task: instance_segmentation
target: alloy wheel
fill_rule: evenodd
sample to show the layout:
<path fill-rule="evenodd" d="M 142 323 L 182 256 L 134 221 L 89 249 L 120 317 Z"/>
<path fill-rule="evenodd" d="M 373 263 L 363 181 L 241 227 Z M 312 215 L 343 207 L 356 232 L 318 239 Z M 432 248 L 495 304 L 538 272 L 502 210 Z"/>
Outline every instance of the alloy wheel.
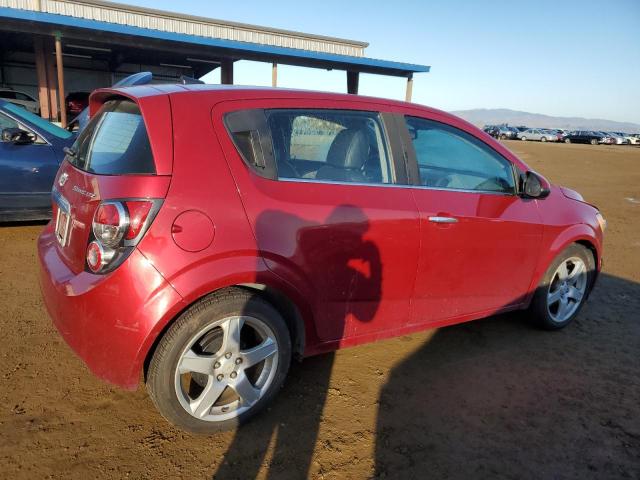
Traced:
<path fill-rule="evenodd" d="M 278 345 L 274 331 L 258 318 L 247 316 L 231 316 L 215 322 L 202 329 L 192 337 L 180 356 L 175 371 L 175 391 L 182 407 L 191 415 L 200 420 L 215 422 L 222 421 L 237 417 L 254 406 L 266 393 L 274 379 L 279 359 Z"/>
<path fill-rule="evenodd" d="M 562 323 L 570 319 L 580 306 L 585 296 L 588 278 L 586 265 L 582 259 L 574 256 L 563 261 L 556 270 L 549 285 L 547 296 L 547 307 L 549 314 L 555 323 Z"/>

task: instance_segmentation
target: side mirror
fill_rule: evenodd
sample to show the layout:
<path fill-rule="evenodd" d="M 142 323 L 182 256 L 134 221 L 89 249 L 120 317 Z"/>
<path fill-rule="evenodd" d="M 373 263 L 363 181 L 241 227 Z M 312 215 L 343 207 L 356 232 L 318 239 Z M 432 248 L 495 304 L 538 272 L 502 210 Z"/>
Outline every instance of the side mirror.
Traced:
<path fill-rule="evenodd" d="M 12 143 L 18 145 L 30 144 L 34 142 L 33 138 L 25 131 L 14 127 L 9 128 L 2 129 L 2 141 L 8 143 Z"/>
<path fill-rule="evenodd" d="M 521 183 L 520 194 L 525 198 L 530 198 L 541 199 L 547 197 L 550 193 L 550 183 L 545 178 L 533 171 L 528 171 L 527 173 L 521 176 Z"/>

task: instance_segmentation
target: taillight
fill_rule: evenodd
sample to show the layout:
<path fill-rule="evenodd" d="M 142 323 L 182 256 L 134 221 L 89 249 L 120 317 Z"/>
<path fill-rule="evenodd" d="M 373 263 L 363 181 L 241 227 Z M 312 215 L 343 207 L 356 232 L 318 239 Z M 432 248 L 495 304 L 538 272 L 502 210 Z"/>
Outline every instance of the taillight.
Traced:
<path fill-rule="evenodd" d="M 99 206 L 94 215 L 92 228 L 95 238 L 103 245 L 109 247 L 113 247 L 118 244 L 126 232 L 128 225 L 128 215 L 122 203 L 118 202 L 105 202 Z"/>
<path fill-rule="evenodd" d="M 149 201 L 129 201 L 125 202 L 129 215 L 129 225 L 125 235 L 125 239 L 130 240 L 135 239 L 140 233 L 147 219 L 153 205 L 153 203 Z"/>
<path fill-rule="evenodd" d="M 161 200 L 153 199 L 135 199 L 137 200 L 107 201 L 101 203 L 95 212 L 92 225 L 93 237 L 87 246 L 86 259 L 88 268 L 95 273 L 105 273 L 112 270 L 122 263 L 137 244 L 145 233 L 158 210 L 161 204 Z"/>

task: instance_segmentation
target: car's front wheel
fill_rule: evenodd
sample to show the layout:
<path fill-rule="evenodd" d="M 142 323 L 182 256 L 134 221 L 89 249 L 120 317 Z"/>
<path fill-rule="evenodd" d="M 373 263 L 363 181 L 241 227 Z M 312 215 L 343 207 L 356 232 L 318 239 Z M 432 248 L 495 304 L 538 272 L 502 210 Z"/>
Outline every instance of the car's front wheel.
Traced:
<path fill-rule="evenodd" d="M 547 141 L 546 137 L 542 136 L 544 137 L 541 137 L 541 142 L 545 142 Z"/>
<path fill-rule="evenodd" d="M 546 272 L 534 295 L 529 309 L 529 313 L 533 321 L 543 328 L 553 330 L 562 328 L 569 324 L 577 315 L 584 303 L 595 275 L 595 260 L 590 250 L 579 244 L 572 244 L 556 257 Z"/>
<path fill-rule="evenodd" d="M 527 137 L 526 136 L 522 136 L 521 139 L 522 141 L 526 141 L 527 139 Z"/>
<path fill-rule="evenodd" d="M 149 366 L 147 378 L 147 389 L 158 410 L 170 422 L 186 430 L 196 433 L 208 433 L 230 429 L 244 422 L 265 407 L 281 387 L 287 374 L 291 358 L 291 342 L 285 321 L 273 306 L 258 295 L 250 291 L 238 289 L 216 293 L 202 299 L 182 314 L 163 336 L 154 353 Z"/>
<path fill-rule="evenodd" d="M 569 144 L 571 143 L 571 139 L 569 138 L 565 138 L 564 143 Z"/>
<path fill-rule="evenodd" d="M 596 139 L 591 139 L 590 143 L 593 145 L 597 145 L 598 144 L 598 140 Z"/>

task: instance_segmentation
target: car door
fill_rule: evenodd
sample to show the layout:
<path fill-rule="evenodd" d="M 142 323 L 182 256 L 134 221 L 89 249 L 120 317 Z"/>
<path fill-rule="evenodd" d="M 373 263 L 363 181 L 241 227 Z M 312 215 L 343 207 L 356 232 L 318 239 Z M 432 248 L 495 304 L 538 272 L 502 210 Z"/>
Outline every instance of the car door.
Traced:
<path fill-rule="evenodd" d="M 349 103 L 286 99 L 247 103 L 247 110 L 240 110 L 230 102 L 214 110 L 214 124 L 240 193 L 260 251 L 268 269 L 295 286 L 308 301 L 313 312 L 317 335 L 323 341 L 338 341 L 344 338 L 376 335 L 403 327 L 407 322 L 418 254 L 418 213 L 410 190 L 396 185 L 405 182 L 404 165 L 397 141 L 394 148 L 388 140 L 395 138 L 384 118 L 372 104 L 369 110 L 349 110 Z"/>
<path fill-rule="evenodd" d="M 529 289 L 537 262 L 542 234 L 542 225 L 536 202 L 523 199 L 516 194 L 516 180 L 512 163 L 493 148 L 469 132 L 444 122 L 417 116 L 407 116 L 403 118 L 407 129 L 408 150 L 415 173 L 413 193 L 420 216 L 420 253 L 411 316 L 411 324 L 430 323 L 489 314 L 518 306 L 522 303 Z"/>
<path fill-rule="evenodd" d="M 4 141 L 0 138 L 0 210 L 5 211 L 38 210 L 50 208 L 51 202 L 50 197 L 52 184 L 58 165 L 53 147 L 40 135 L 0 111 L 0 130 L 7 128 L 20 128 L 26 131 L 34 138 L 34 142 L 22 145 Z"/>

